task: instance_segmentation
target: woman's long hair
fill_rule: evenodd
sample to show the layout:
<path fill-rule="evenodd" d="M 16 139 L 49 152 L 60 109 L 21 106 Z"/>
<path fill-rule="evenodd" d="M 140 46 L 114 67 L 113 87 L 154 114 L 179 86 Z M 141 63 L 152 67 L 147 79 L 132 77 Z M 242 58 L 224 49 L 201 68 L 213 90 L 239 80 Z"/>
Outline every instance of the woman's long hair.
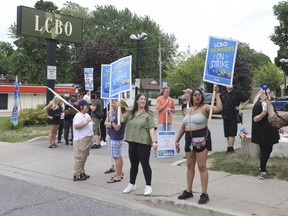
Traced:
<path fill-rule="evenodd" d="M 146 112 L 150 113 L 149 107 L 148 104 L 148 100 L 145 94 L 141 93 L 139 93 L 136 97 L 134 103 L 132 110 L 131 110 L 133 118 L 134 118 L 135 114 L 138 109 L 138 102 L 137 104 L 138 99 L 142 96 L 145 96 L 146 100 L 146 104 L 144 108 Z"/>
<path fill-rule="evenodd" d="M 191 94 L 190 101 L 190 105 L 193 106 L 194 106 L 193 101 L 193 96 L 196 91 L 198 91 L 201 95 L 201 100 L 199 106 L 202 106 L 204 101 L 204 95 L 202 91 L 198 88 L 197 88 L 193 90 Z"/>
<path fill-rule="evenodd" d="M 54 97 L 51 102 L 52 102 L 52 107 L 50 107 L 54 110 L 58 109 L 59 108 L 61 107 L 59 106 L 61 101 L 61 100 L 58 96 L 54 96 Z"/>

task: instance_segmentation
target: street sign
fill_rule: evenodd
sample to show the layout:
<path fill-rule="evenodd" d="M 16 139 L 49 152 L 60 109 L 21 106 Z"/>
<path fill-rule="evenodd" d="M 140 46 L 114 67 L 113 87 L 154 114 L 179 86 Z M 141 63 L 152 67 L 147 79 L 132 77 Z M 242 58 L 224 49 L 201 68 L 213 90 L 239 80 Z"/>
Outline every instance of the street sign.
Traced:
<path fill-rule="evenodd" d="M 56 80 L 57 74 L 57 67 L 55 66 L 47 66 L 47 79 L 50 80 Z"/>

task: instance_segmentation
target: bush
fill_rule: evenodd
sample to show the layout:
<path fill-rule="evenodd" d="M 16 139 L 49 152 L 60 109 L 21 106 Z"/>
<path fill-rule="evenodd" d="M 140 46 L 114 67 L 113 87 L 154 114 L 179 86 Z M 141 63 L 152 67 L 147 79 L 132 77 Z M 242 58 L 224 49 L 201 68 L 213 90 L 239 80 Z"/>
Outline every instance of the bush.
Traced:
<path fill-rule="evenodd" d="M 31 108 L 23 109 L 18 113 L 18 125 L 14 126 L 11 121 L 11 119 L 8 119 L 5 125 L 7 128 L 12 129 L 18 129 L 19 127 L 28 126 L 46 125 L 47 123 L 47 116 L 44 114 L 43 109 L 45 105 L 38 105 L 36 108 L 36 109 Z"/>

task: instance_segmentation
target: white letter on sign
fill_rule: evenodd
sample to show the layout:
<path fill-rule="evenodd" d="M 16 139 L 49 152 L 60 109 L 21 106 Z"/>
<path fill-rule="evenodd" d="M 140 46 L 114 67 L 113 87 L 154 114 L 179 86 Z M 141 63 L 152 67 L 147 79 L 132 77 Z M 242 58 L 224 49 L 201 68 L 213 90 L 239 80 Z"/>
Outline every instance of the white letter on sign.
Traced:
<path fill-rule="evenodd" d="M 52 22 L 52 18 L 47 18 L 45 21 L 45 28 L 46 32 L 51 33 L 51 30 L 47 29 L 49 28 L 49 21 Z"/>
<path fill-rule="evenodd" d="M 40 31 L 42 31 L 42 26 L 40 30 L 39 28 L 39 16 L 37 15 L 35 15 L 35 29 L 33 30 L 38 31 L 42 32 Z"/>
<path fill-rule="evenodd" d="M 57 19 L 55 21 L 55 34 L 57 34 L 57 35 L 62 33 L 62 26 L 61 28 L 62 24 L 62 21 Z"/>
<path fill-rule="evenodd" d="M 72 30 L 72 25 L 68 20 L 65 24 L 65 33 L 68 37 L 69 36 L 72 34 L 73 28 Z"/>

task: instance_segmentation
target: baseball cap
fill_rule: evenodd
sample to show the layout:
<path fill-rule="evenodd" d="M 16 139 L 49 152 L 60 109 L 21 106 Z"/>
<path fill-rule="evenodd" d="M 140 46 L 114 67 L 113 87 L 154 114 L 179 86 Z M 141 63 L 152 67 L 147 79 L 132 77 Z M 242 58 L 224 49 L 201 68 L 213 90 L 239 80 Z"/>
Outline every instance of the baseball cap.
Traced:
<path fill-rule="evenodd" d="M 182 91 L 185 93 L 187 92 L 191 94 L 192 92 L 193 91 L 189 88 L 186 89 Z"/>
<path fill-rule="evenodd" d="M 89 106 L 89 103 L 85 100 L 83 99 L 78 102 L 78 106 L 82 106 L 86 105 Z"/>

